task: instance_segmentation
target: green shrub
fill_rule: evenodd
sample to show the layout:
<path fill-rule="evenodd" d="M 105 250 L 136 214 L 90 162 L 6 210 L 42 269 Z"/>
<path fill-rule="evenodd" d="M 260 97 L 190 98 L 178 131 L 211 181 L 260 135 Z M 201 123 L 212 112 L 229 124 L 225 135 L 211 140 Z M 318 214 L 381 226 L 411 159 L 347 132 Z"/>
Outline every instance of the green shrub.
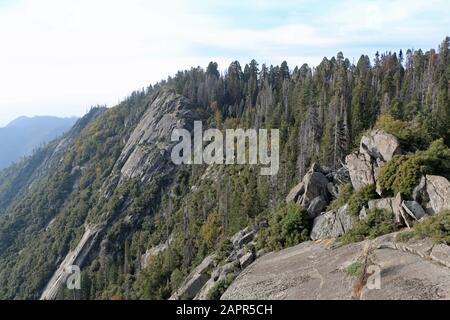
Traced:
<path fill-rule="evenodd" d="M 352 185 L 349 183 L 341 186 L 337 198 L 332 201 L 328 207 L 328 210 L 337 212 L 336 211 L 347 203 L 349 206 L 350 213 L 355 216 L 359 215 L 360 210 L 367 205 L 368 201 L 377 198 L 378 196 L 374 185 L 369 185 L 362 187 L 359 191 L 354 191 Z"/>
<path fill-rule="evenodd" d="M 394 159 L 386 164 L 381 169 L 379 179 L 379 183 L 382 189 L 392 195 L 394 195 L 400 192 L 406 197 L 410 197 L 414 188 L 418 185 L 420 178 L 426 171 L 426 167 L 422 166 L 419 159 L 414 155 L 403 155 L 394 157 Z"/>
<path fill-rule="evenodd" d="M 229 239 L 225 239 L 227 240 L 224 240 L 217 251 L 216 260 L 220 262 L 221 261 L 225 260 L 231 253 L 233 249 L 233 245 L 231 241 Z"/>
<path fill-rule="evenodd" d="M 396 157 L 381 168 L 379 178 L 379 182 L 382 189 L 392 195 L 400 193 L 407 197 L 411 196 L 413 190 L 418 184 L 422 175 L 427 174 L 435 174 L 444 175 L 450 179 L 450 150 L 441 139 L 432 143 L 427 151 L 420 151 L 414 154 L 396 156 Z"/>
<path fill-rule="evenodd" d="M 377 209 L 372 209 L 368 211 L 368 217 L 360 221 L 356 222 L 352 229 L 345 234 L 340 239 L 342 243 L 347 244 L 356 242 L 360 242 L 366 239 L 373 239 L 379 236 L 397 231 L 397 228 L 393 221 L 392 213 L 390 211 Z"/>
<path fill-rule="evenodd" d="M 231 275 L 228 275 L 226 279 L 218 281 L 210 290 L 207 294 L 207 299 L 210 300 L 219 300 L 234 280 L 234 276 L 230 274 Z"/>
<path fill-rule="evenodd" d="M 353 193 L 348 200 L 349 210 L 350 208 L 350 213 L 355 216 L 359 215 L 360 210 L 365 206 L 367 206 L 369 200 L 376 199 L 378 196 L 376 192 L 376 189 L 374 185 L 368 185 L 363 187 L 359 190 Z"/>
<path fill-rule="evenodd" d="M 346 268 L 346 272 L 351 276 L 353 276 L 357 278 L 361 277 L 361 276 L 363 273 L 363 267 L 362 263 L 358 262 L 355 262 Z"/>
<path fill-rule="evenodd" d="M 407 148 L 412 148 L 423 149 L 427 148 L 430 143 L 432 139 L 429 133 L 421 126 L 415 123 L 398 120 L 394 119 L 391 115 L 381 115 L 374 127 L 376 129 L 380 129 L 385 131 L 399 138 L 401 145 Z"/>
<path fill-rule="evenodd" d="M 420 239 L 431 238 L 434 242 L 439 243 L 444 243 L 450 246 L 450 210 L 445 210 L 433 216 L 432 216 L 425 219 L 419 223 L 416 223 L 412 230 L 397 235 L 397 240 L 405 242 L 414 239 Z"/>
<path fill-rule="evenodd" d="M 327 209 L 330 211 L 336 211 L 343 206 L 348 202 L 353 193 L 353 188 L 351 183 L 348 183 L 341 186 L 340 186 L 338 195 L 329 205 Z"/>
<path fill-rule="evenodd" d="M 262 230 L 258 238 L 257 247 L 258 249 L 267 248 L 271 250 L 279 250 L 287 247 L 294 246 L 302 242 L 309 240 L 309 236 L 311 225 L 306 210 L 302 207 L 295 204 L 289 204 L 282 207 L 274 213 L 270 222 L 270 226 L 268 229 Z"/>

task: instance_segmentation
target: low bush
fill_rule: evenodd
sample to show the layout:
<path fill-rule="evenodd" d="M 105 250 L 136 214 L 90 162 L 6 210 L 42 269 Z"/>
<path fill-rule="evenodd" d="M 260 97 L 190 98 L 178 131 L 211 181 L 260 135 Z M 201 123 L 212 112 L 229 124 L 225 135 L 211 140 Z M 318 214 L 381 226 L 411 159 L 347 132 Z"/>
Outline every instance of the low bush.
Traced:
<path fill-rule="evenodd" d="M 356 242 L 360 242 L 366 239 L 373 239 L 379 236 L 397 231 L 397 228 L 393 221 L 393 217 L 391 211 L 376 209 L 372 209 L 368 211 L 367 218 L 360 221 L 356 222 L 352 229 L 342 236 L 340 239 L 342 243 L 347 244 Z"/>
<path fill-rule="evenodd" d="M 359 215 L 360 210 L 365 206 L 367 206 L 368 201 L 377 198 L 378 196 L 374 185 L 369 185 L 365 186 L 359 190 L 355 192 L 350 182 L 341 186 L 339 192 L 338 196 L 332 201 L 328 207 L 328 210 L 336 212 L 340 208 L 346 204 L 350 205 L 349 206 L 350 213 L 355 216 Z"/>
<path fill-rule="evenodd" d="M 351 276 L 358 278 L 360 278 L 363 273 L 364 269 L 363 271 L 364 265 L 360 262 L 355 262 L 346 268 L 346 272 Z"/>
<path fill-rule="evenodd" d="M 310 229 L 311 227 L 311 222 L 308 217 L 306 210 L 302 207 L 295 204 L 289 204 L 282 207 L 274 213 L 269 223 L 270 227 L 268 229 L 262 230 L 258 238 L 257 247 L 258 249 L 267 248 L 271 250 L 279 250 L 287 247 L 294 246 L 302 242 L 309 240 Z"/>
<path fill-rule="evenodd" d="M 346 183 L 348 184 L 344 184 L 339 187 L 339 193 L 337 197 L 330 203 L 328 207 L 328 211 L 336 211 L 343 206 L 348 202 L 353 193 L 353 188 L 351 183 Z"/>
<path fill-rule="evenodd" d="M 219 300 L 234 280 L 234 276 L 230 274 L 231 275 L 228 275 L 226 279 L 218 281 L 210 290 L 207 294 L 207 299 L 210 300 Z"/>
<path fill-rule="evenodd" d="M 426 151 L 419 151 L 414 154 L 402 155 L 396 157 L 381 168 L 379 178 L 380 187 L 392 196 L 400 192 L 408 198 L 412 195 L 413 190 L 418 184 L 422 175 L 427 174 L 435 174 L 444 175 L 450 179 L 450 149 L 445 145 L 442 139 L 432 143 Z"/>
<path fill-rule="evenodd" d="M 374 127 L 374 128 L 383 130 L 391 134 L 395 135 L 399 139 L 402 146 L 408 149 L 424 149 L 428 147 L 432 140 L 430 134 L 423 127 L 418 124 L 395 119 L 395 118 L 390 115 L 382 115 L 378 120 Z"/>
<path fill-rule="evenodd" d="M 367 205 L 370 200 L 378 198 L 378 196 L 376 192 L 376 187 L 373 185 L 368 185 L 363 187 L 359 190 L 353 193 L 348 200 L 349 210 L 350 208 L 350 213 L 355 216 L 359 215 L 360 210 L 365 206 L 367 206 Z"/>
<path fill-rule="evenodd" d="M 404 232 L 398 235 L 396 240 L 406 242 L 413 239 L 421 239 L 430 238 L 436 243 L 442 243 L 450 245 L 450 210 L 445 210 L 435 215 L 430 217 L 429 217 L 418 223 L 416 223 L 412 230 Z"/>

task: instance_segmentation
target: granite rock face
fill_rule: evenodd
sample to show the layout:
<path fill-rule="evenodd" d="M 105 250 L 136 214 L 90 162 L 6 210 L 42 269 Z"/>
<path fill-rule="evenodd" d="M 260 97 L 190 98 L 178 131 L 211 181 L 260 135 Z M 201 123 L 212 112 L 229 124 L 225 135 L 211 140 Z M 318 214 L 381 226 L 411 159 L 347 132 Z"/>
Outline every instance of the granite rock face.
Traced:
<path fill-rule="evenodd" d="M 121 179 L 136 178 L 143 179 L 147 181 L 151 179 L 153 175 L 163 170 L 170 170 L 169 164 L 173 164 L 170 158 L 170 151 L 177 142 L 171 142 L 171 136 L 174 129 L 187 129 L 192 132 L 194 120 L 201 120 L 202 116 L 192 105 L 188 99 L 173 92 L 167 91 L 159 94 L 150 106 L 132 133 L 119 158 L 117 164 L 120 168 L 121 175 Z"/>
<path fill-rule="evenodd" d="M 450 270 L 446 264 L 449 260 L 449 247 L 434 246 L 428 239 L 418 243 L 404 244 L 397 243 L 394 234 L 368 241 L 339 247 L 331 247 L 319 242 L 308 242 L 281 251 L 268 254 L 257 260 L 240 275 L 222 296 L 222 300 L 264 300 L 268 299 L 285 300 L 320 300 L 324 299 L 365 300 L 429 300 L 450 299 Z M 350 266 L 357 265 L 361 275 L 350 272 Z"/>

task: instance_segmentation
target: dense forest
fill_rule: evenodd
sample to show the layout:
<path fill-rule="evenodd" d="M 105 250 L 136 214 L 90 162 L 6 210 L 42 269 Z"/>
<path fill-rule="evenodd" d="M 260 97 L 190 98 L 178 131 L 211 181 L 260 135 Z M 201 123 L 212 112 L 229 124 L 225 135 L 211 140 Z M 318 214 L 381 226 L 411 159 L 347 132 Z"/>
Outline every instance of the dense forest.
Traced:
<path fill-rule="evenodd" d="M 368 129 L 379 127 L 396 134 L 408 151 L 426 150 L 432 142 L 442 138 L 446 146 L 450 147 L 450 38 L 446 38 L 437 50 L 376 53 L 374 59 L 364 54 L 354 66 L 341 52 L 330 59 L 325 58 L 317 67 L 303 66 L 291 69 L 285 61 L 279 66 L 260 65 L 254 60 L 244 66 L 236 61 L 221 75 L 217 63 L 212 62 L 204 69 L 199 67 L 180 72 L 166 80 L 133 93 L 124 101 L 114 108 L 95 107 L 64 136 L 40 149 L 22 162 L 0 172 L 0 298 L 25 299 L 38 299 L 52 275 L 69 251 L 74 249 L 82 237 L 87 225 L 102 226 L 102 233 L 82 267 L 82 289 L 73 291 L 61 289 L 57 298 L 72 299 L 167 299 L 193 268 L 212 252 L 226 256 L 231 235 L 263 218 L 283 224 L 283 219 L 289 219 L 290 208 L 281 207 L 287 193 L 302 178 L 313 163 L 335 169 L 340 168 L 346 155 L 358 147 L 361 136 Z M 163 170 L 149 179 L 140 177 L 118 178 L 122 153 L 139 122 L 161 92 L 171 92 L 205 118 L 209 126 L 221 129 L 232 128 L 280 128 L 280 170 L 276 176 L 268 177 L 260 176 L 254 165 L 220 166 L 182 166 L 172 170 Z M 168 242 L 167 249 L 142 264 L 142 256 L 148 249 Z M 291 244 L 284 239 L 271 239 L 274 248 Z M 308 224 L 302 220 L 293 223 Z M 303 233 L 295 242 L 304 238 Z"/>

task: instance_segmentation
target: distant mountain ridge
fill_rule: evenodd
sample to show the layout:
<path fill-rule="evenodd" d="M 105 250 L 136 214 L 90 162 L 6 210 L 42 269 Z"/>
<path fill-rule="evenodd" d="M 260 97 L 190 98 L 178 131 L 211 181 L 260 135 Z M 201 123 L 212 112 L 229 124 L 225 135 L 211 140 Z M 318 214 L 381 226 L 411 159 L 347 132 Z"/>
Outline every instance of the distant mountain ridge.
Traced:
<path fill-rule="evenodd" d="M 56 138 L 64 133 L 73 126 L 77 119 L 76 117 L 66 118 L 61 118 L 49 116 L 23 117 L 25 116 L 16 119 L 9 123 L 6 127 L 0 128 L 0 170 L 19 160 L 22 157 L 30 154 L 35 148 Z"/>

